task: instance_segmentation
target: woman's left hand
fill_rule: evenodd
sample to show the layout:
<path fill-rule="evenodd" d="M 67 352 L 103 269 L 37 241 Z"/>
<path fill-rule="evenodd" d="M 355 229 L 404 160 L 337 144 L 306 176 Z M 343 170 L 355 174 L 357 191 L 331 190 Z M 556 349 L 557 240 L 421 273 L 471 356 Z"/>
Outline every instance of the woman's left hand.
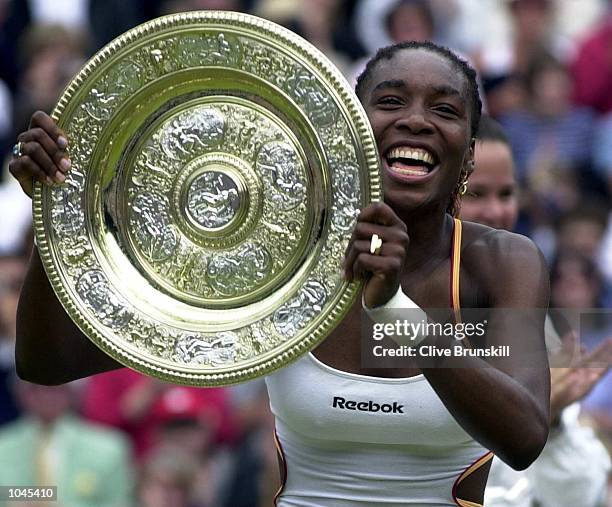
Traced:
<path fill-rule="evenodd" d="M 402 270 L 406 256 L 409 240 L 406 226 L 387 204 L 381 202 L 370 205 L 362 210 L 357 219 L 357 224 L 349 242 L 345 255 L 344 266 L 345 276 L 348 281 L 363 279 L 366 283 L 364 290 L 364 302 L 370 308 L 383 305 L 393 297 L 399 288 Z M 375 233 L 383 242 L 378 252 L 374 254 L 370 252 L 372 238 Z"/>

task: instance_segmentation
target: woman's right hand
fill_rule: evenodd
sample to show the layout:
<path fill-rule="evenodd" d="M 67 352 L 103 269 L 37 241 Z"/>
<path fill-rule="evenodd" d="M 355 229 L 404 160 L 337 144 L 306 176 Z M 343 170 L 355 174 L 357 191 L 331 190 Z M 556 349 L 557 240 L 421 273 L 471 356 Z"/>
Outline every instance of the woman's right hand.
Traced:
<path fill-rule="evenodd" d="M 31 117 L 29 129 L 18 136 L 18 143 L 20 156 L 14 156 L 9 165 L 9 171 L 20 184 L 24 192 L 31 197 L 33 188 L 33 182 L 37 180 L 44 184 L 63 183 L 66 178 L 65 174 L 70 170 L 71 164 L 66 151 L 68 141 L 65 135 L 50 116 L 42 111 L 36 111 Z"/>

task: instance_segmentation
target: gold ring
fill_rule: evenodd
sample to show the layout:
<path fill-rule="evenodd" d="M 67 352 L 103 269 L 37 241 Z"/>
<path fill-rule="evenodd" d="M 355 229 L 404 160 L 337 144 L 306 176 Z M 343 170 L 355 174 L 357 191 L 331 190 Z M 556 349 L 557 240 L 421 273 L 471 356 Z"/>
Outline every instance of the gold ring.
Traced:
<path fill-rule="evenodd" d="M 382 240 L 377 234 L 373 234 L 371 239 L 370 246 L 370 254 L 375 255 L 380 255 L 380 253 L 382 245 Z"/>
<path fill-rule="evenodd" d="M 22 150 L 24 142 L 19 141 L 13 146 L 12 153 L 15 158 L 19 158 L 23 156 Z"/>

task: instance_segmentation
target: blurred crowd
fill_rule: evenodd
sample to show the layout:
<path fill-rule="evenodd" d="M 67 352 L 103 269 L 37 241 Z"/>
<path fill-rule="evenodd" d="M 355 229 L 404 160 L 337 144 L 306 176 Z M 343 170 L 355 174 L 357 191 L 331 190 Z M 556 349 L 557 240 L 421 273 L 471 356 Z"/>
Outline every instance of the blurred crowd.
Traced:
<path fill-rule="evenodd" d="M 19 381 L 14 372 L 15 312 L 32 240 L 30 203 L 5 169 L 18 133 L 27 128 L 31 113 L 39 109 L 50 113 L 65 86 L 90 56 L 123 31 L 160 15 L 188 10 L 221 9 L 249 12 L 272 20 L 298 33 L 324 52 L 353 84 L 369 56 L 379 47 L 404 40 L 432 40 L 456 50 L 478 70 L 486 112 L 504 126 L 512 150 L 520 209 L 517 230 L 534 239 L 551 265 L 552 307 L 601 310 L 612 306 L 612 0 L 0 0 L 0 152 L 3 163 L 0 188 L 0 484 L 59 484 L 66 493 L 64 506 L 211 507 L 270 507 L 279 482 L 272 421 L 263 384 L 256 381 L 232 388 L 196 389 L 171 385 L 123 369 L 64 386 L 42 387 Z M 587 397 L 582 407 L 582 422 L 594 428 L 608 448 L 612 448 L 612 371 Z M 591 347 L 610 330 L 611 318 L 593 318 L 585 346 Z"/>

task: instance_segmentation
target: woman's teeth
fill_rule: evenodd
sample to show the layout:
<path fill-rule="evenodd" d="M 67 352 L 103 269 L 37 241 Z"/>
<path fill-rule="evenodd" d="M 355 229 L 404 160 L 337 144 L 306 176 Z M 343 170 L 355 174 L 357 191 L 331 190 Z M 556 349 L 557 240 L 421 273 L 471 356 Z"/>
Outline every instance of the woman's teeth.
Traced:
<path fill-rule="evenodd" d="M 392 171 L 398 174 L 414 176 L 423 176 L 428 174 L 433 168 L 435 161 L 433 155 L 426 150 L 418 148 L 395 148 L 389 151 L 387 157 L 387 164 Z"/>
<path fill-rule="evenodd" d="M 406 166 L 399 162 L 395 162 L 390 166 L 394 172 L 401 174 L 412 175 L 419 176 L 428 174 L 429 170 L 425 167 L 413 166 Z"/>
<path fill-rule="evenodd" d="M 427 164 L 434 165 L 434 159 L 432 155 L 427 151 L 423 149 L 395 148 L 388 153 L 387 157 L 389 160 L 398 159 L 409 159 Z"/>

